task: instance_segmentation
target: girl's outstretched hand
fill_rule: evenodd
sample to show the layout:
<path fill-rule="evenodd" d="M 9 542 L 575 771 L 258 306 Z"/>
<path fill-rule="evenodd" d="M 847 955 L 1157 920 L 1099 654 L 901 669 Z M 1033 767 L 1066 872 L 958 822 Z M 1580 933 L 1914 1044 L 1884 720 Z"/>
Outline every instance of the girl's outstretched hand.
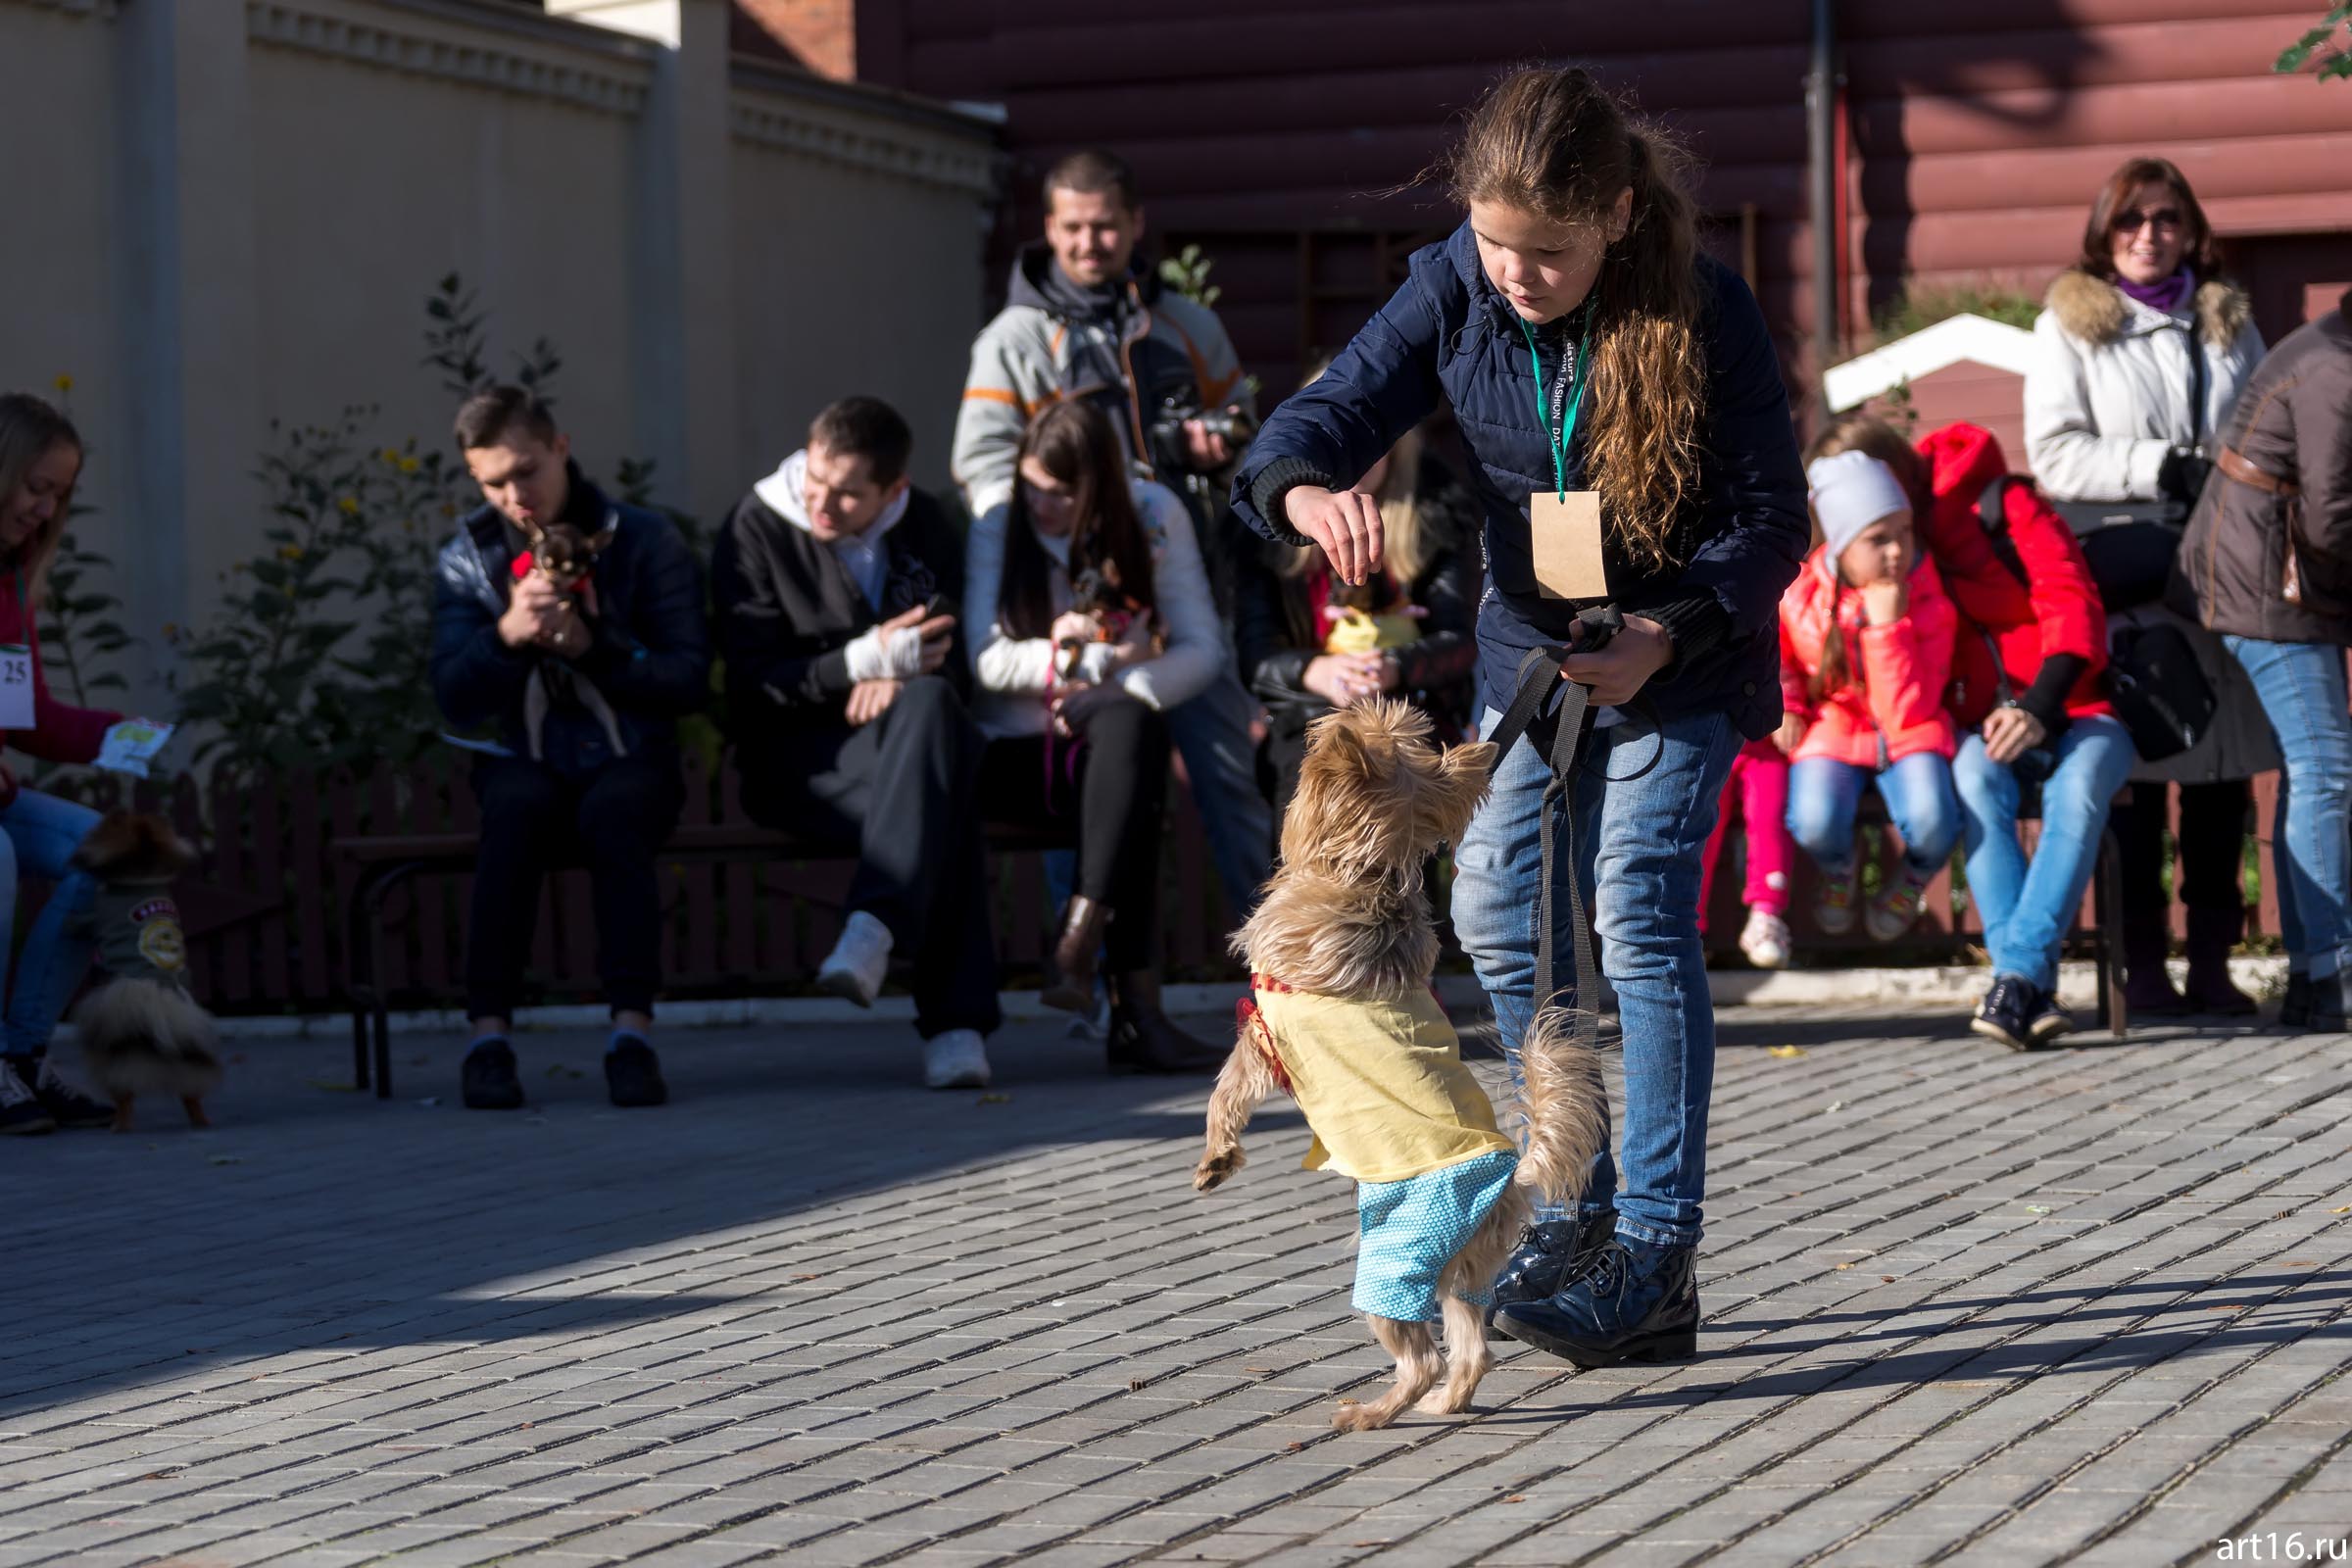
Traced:
<path fill-rule="evenodd" d="M 1307 537 L 1323 551 L 1335 575 L 1351 585 L 1363 583 L 1380 564 L 1383 541 L 1380 513 L 1376 499 L 1355 490 L 1336 491 L 1302 484 L 1284 493 L 1283 508 L 1290 525 Z"/>

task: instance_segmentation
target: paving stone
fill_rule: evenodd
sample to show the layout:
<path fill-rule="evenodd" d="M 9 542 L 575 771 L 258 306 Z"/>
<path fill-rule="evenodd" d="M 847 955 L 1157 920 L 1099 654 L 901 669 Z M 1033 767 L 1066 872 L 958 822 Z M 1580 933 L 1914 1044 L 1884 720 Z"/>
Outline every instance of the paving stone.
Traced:
<path fill-rule="evenodd" d="M 1469 1421 L 1410 1416 L 1382 1434 L 1331 1433 L 1335 1398 L 1376 1390 L 1387 1364 L 1347 1309 L 1352 1203 L 1345 1182 L 1295 1168 L 1306 1138 L 1294 1113 L 1268 1107 L 1244 1177 L 1205 1198 L 1187 1187 L 1204 1085 L 1104 1079 L 1086 1043 L 1023 1024 L 991 1043 L 1004 1103 L 915 1090 L 912 1036 L 884 1026 L 676 1034 L 663 1044 L 675 1102 L 649 1115 L 605 1106 L 593 1035 L 525 1036 L 530 1113 L 499 1118 L 453 1110 L 454 1044 L 402 1039 L 403 1091 L 443 1095 L 433 1107 L 317 1091 L 338 1062 L 333 1042 L 241 1045 L 215 1134 L 20 1141 L 21 1179 L 53 1199 L 21 1214 L 0 1306 L 20 1328 L 0 1349 L 0 1568 L 515 1563 L 1041 1565 L 1214 1564 L 1798 1564 L 2163 1561 L 2229 1534 L 2352 1529 L 2351 1229 L 2336 1217 L 2352 1128 L 2352 1054 L 2337 1038 L 2165 1033 L 2143 1044 L 2018 1058 L 1967 1037 L 1952 1018 L 1724 1013 L 1701 1273 L 1703 1361 L 1585 1373 L 1507 1343 Z"/>

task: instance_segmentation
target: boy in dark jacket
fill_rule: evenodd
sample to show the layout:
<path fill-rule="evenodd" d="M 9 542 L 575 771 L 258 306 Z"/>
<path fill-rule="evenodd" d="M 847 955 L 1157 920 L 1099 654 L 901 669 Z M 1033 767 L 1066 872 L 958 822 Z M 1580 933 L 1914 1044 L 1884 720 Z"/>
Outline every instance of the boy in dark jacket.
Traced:
<path fill-rule="evenodd" d="M 840 940 L 817 973 L 823 988 L 864 1006 L 879 993 L 894 950 L 912 956 L 918 1031 L 925 1043 L 926 1080 L 932 1088 L 978 1087 L 990 1081 L 983 1041 L 1001 1022 L 980 821 L 972 801 L 982 740 L 965 710 L 969 665 L 954 613 L 963 590 L 963 539 L 938 504 L 906 477 L 912 433 L 894 409 L 874 398 L 849 397 L 815 418 L 807 443 L 742 500 L 713 549 L 714 595 L 746 808 L 760 822 L 795 833 L 857 843 L 860 850 Z"/>
<path fill-rule="evenodd" d="M 466 517 L 440 557 L 436 577 L 431 675 L 436 701 L 453 727 L 497 726 L 497 742 L 473 769 L 481 821 L 466 967 L 473 1040 L 461 1074 L 464 1103 L 472 1108 L 517 1108 L 523 1100 L 508 1031 L 547 870 L 561 858 L 584 858 L 593 883 L 601 982 L 613 1021 L 605 1067 L 614 1105 L 659 1105 L 667 1096 L 648 1036 L 660 965 L 660 908 L 654 858 L 676 824 L 684 799 L 674 722 L 707 702 L 710 658 L 698 562 L 670 522 L 655 513 L 610 502 L 579 471 L 547 407 L 525 389 L 501 385 L 474 395 L 459 412 L 455 431 L 469 471 L 489 503 Z"/>

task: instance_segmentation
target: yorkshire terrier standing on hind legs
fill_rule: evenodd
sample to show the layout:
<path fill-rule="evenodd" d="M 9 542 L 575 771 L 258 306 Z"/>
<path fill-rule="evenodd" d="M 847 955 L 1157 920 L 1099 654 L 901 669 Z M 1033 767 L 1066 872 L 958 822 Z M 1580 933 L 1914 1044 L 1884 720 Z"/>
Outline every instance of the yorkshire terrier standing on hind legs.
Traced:
<path fill-rule="evenodd" d="M 1241 1003 L 1238 1040 L 1209 1100 L 1205 1152 L 1194 1175 L 1199 1191 L 1216 1187 L 1246 1162 L 1239 1138 L 1255 1107 L 1278 1090 L 1294 1095 L 1315 1135 L 1304 1167 L 1333 1169 L 1357 1181 L 1360 1240 L 1353 1302 L 1396 1364 L 1396 1385 L 1377 1400 L 1342 1403 L 1333 1420 L 1341 1431 L 1385 1427 L 1409 1405 L 1433 1414 L 1464 1413 L 1493 1361 L 1484 1331 L 1486 1294 L 1532 1210 L 1530 1194 L 1574 1207 L 1607 1132 L 1598 1061 L 1562 1008 L 1544 1008 L 1521 1044 L 1528 1135 L 1524 1153 L 1497 1127 L 1493 1103 L 1460 1058 L 1457 1039 L 1430 989 L 1438 946 L 1423 889 L 1424 861 L 1442 844 L 1456 841 L 1485 796 L 1496 749 L 1479 742 L 1439 753 L 1428 716 L 1398 701 L 1373 700 L 1316 720 L 1282 837 L 1281 862 L 1233 946 L 1250 966 L 1255 1000 Z M 1443 1356 L 1430 1324 L 1443 1316 Z"/>

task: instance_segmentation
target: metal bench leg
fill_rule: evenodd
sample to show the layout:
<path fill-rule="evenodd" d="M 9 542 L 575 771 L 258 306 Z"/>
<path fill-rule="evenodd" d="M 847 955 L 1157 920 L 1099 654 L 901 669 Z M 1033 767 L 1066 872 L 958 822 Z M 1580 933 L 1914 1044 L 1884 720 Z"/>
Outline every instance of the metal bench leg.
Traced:
<path fill-rule="evenodd" d="M 355 1085 L 363 1091 L 372 1086 L 378 1100 L 392 1098 L 388 1003 L 381 980 L 384 973 L 383 905 L 391 892 L 422 867 L 418 861 L 394 861 L 368 868 L 355 885 L 348 909 L 346 945 L 347 983 L 352 1008 Z"/>
<path fill-rule="evenodd" d="M 368 906 L 368 946 L 370 974 L 380 976 L 384 971 L 384 929 L 383 905 L 389 894 L 422 867 L 416 861 L 393 862 L 370 889 Z M 393 1094 L 390 1055 L 388 996 L 379 982 L 370 993 L 376 1099 L 389 1100 Z"/>
<path fill-rule="evenodd" d="M 2122 906 L 2120 845 L 2112 830 L 2103 828 L 2094 866 L 2093 912 L 2097 927 L 2094 956 L 2097 966 L 2098 998 L 2104 1020 L 2113 1037 L 2120 1042 L 2128 1035 L 2128 1005 L 2124 982 L 2122 945 L 2115 927 Z"/>
<path fill-rule="evenodd" d="M 368 1021 L 378 974 L 369 919 L 372 908 L 371 894 L 380 869 L 372 866 L 364 868 L 355 882 L 346 910 L 346 988 L 351 1006 L 355 1087 L 363 1092 L 370 1088 L 369 1038 Z"/>

